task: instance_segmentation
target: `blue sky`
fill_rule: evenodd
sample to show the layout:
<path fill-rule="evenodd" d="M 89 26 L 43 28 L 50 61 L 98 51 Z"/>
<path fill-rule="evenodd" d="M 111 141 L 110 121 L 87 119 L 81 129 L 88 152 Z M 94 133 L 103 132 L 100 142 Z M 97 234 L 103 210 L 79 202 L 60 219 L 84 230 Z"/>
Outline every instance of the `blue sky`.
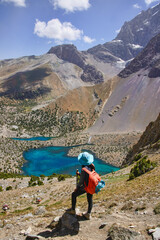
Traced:
<path fill-rule="evenodd" d="M 119 30 L 125 21 L 128 21 L 135 17 L 139 12 L 155 5 L 160 2 L 160 0 L 0 0 L 0 59 L 15 58 L 23 56 L 36 55 L 40 55 L 46 53 L 53 46 L 65 43 L 72 43 L 76 45 L 79 50 L 85 50 L 98 44 L 102 44 L 115 38 Z"/>

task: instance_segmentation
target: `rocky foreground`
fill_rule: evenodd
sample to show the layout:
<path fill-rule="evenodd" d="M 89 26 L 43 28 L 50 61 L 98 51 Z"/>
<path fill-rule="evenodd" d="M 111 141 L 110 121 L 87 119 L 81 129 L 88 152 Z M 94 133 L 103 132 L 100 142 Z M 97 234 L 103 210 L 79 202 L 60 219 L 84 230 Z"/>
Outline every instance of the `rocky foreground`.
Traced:
<path fill-rule="evenodd" d="M 147 153 L 149 159 L 157 163 L 157 166 L 152 170 L 128 182 L 129 173 L 132 166 L 129 166 L 115 173 L 110 174 L 102 177 L 106 183 L 106 187 L 98 194 L 94 196 L 94 203 L 92 215 L 92 219 L 86 222 L 80 214 L 86 211 L 86 195 L 79 197 L 77 203 L 77 216 L 74 217 L 65 213 L 70 206 L 70 196 L 75 187 L 76 179 L 72 178 L 58 182 L 57 178 L 49 179 L 45 178 L 43 186 L 27 187 L 29 178 L 15 179 L 0 180 L 0 185 L 6 186 L 11 185 L 12 187 L 17 186 L 14 190 L 0 192 L 0 206 L 7 203 L 10 209 L 4 213 L 1 209 L 0 216 L 0 240 L 48 239 L 70 239 L 85 240 L 98 239 L 96 240 L 109 239 L 113 240 L 126 239 L 135 240 L 152 239 L 152 235 L 147 233 L 150 229 L 154 229 L 158 230 L 160 226 L 160 150 L 148 148 L 143 153 L 145 156 Z M 36 203 L 36 198 L 41 198 L 40 203 Z M 160 238 L 153 238 L 158 240 Z"/>

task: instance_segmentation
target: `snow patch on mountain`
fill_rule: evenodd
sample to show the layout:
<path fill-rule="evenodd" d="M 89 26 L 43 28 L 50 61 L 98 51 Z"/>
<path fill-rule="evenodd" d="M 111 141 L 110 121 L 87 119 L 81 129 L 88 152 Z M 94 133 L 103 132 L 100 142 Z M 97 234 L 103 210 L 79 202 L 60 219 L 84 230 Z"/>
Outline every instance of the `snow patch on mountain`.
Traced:
<path fill-rule="evenodd" d="M 142 47 L 144 46 L 141 46 L 137 44 L 138 45 L 134 44 L 129 44 L 127 45 L 134 49 L 144 48 Z"/>
<path fill-rule="evenodd" d="M 147 20 L 143 22 L 145 26 L 146 25 L 149 25 L 149 20 L 148 22 Z"/>
<path fill-rule="evenodd" d="M 155 16 L 159 11 L 157 11 L 151 16 Z"/>
<path fill-rule="evenodd" d="M 112 40 L 112 43 L 123 42 L 122 40 Z"/>
<path fill-rule="evenodd" d="M 138 31 L 136 32 L 143 31 L 143 28 L 140 28 L 136 30 Z"/>
<path fill-rule="evenodd" d="M 116 66 L 119 68 L 123 68 L 121 69 L 125 68 L 126 63 L 127 62 L 121 59 L 119 59 L 116 64 Z"/>

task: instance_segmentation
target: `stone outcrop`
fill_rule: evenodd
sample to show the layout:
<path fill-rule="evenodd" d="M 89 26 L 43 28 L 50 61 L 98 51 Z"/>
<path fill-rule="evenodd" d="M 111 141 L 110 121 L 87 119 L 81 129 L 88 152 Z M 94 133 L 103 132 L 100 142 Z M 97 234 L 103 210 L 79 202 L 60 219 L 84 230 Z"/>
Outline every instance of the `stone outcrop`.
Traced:
<path fill-rule="evenodd" d="M 154 144 L 158 141 L 160 140 L 160 113 L 159 115 L 155 122 L 150 122 L 146 129 L 140 138 L 137 144 L 134 145 L 132 149 L 128 154 L 124 162 L 124 164 L 128 163 L 132 163 L 133 159 L 133 156 L 138 153 L 142 151 L 146 146 Z"/>
<path fill-rule="evenodd" d="M 135 73 L 142 69 L 149 69 L 149 74 L 147 75 L 151 78 L 155 78 L 160 76 L 160 34 L 159 34 L 152 39 L 151 40 L 143 51 L 132 61 L 130 63 L 127 67 L 118 74 L 119 77 L 125 78 L 132 74 L 133 73 Z"/>
<path fill-rule="evenodd" d="M 58 217 L 53 220 L 49 225 L 48 228 L 49 228 L 55 231 L 56 232 L 60 233 L 63 232 L 67 232 L 73 235 L 78 234 L 79 230 L 79 222 L 76 216 L 74 215 L 69 214 L 66 212 L 61 216 L 63 217 Z"/>
<path fill-rule="evenodd" d="M 103 82 L 103 74 L 94 67 L 94 66 L 88 64 L 84 67 L 84 71 L 82 75 L 81 74 L 81 79 L 85 82 L 94 82 L 96 84 L 102 82 Z"/>
<path fill-rule="evenodd" d="M 85 66 L 85 57 L 81 52 L 77 50 L 76 46 L 75 46 L 72 44 L 63 44 L 65 45 L 61 45 L 54 47 L 52 47 L 48 52 L 48 54 L 54 54 L 59 58 L 65 61 L 67 61 L 76 65 L 83 69 Z"/>
<path fill-rule="evenodd" d="M 109 231 L 109 236 L 111 240 L 123 240 L 121 239 L 126 240 L 145 240 L 144 236 L 143 236 L 139 233 L 123 227 L 121 227 L 115 224 L 115 225 L 112 226 Z"/>
<path fill-rule="evenodd" d="M 154 229 L 150 229 L 149 232 L 151 235 L 152 233 L 153 240 L 159 240 L 160 238 L 160 228 L 158 227 Z"/>
<path fill-rule="evenodd" d="M 103 74 L 99 71 L 97 70 L 95 66 L 91 65 L 86 63 L 86 58 L 84 53 L 77 50 L 76 46 L 75 46 L 72 44 L 68 44 L 64 45 L 60 45 L 55 47 L 53 47 L 49 50 L 48 54 L 54 54 L 59 58 L 63 60 L 74 64 L 81 68 L 83 71 L 81 78 L 84 82 L 92 82 L 96 84 L 102 82 L 103 82 Z"/>

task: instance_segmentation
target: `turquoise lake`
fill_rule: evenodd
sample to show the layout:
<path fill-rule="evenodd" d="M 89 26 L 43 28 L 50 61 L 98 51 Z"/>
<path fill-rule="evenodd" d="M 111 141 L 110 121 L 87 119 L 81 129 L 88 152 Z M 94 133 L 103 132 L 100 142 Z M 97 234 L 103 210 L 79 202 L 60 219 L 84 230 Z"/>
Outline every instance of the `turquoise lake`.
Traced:
<path fill-rule="evenodd" d="M 36 141 L 34 140 L 41 141 L 47 141 L 53 138 L 54 137 L 50 137 L 36 136 L 38 137 L 24 138 L 11 138 L 14 140 L 27 141 Z"/>
<path fill-rule="evenodd" d="M 30 150 L 23 153 L 24 158 L 27 160 L 22 169 L 25 175 L 30 175 L 39 176 L 42 174 L 48 176 L 54 173 L 67 174 L 75 175 L 75 174 L 77 167 L 80 171 L 81 170 L 81 166 L 78 162 L 77 157 L 71 157 L 67 156 L 68 151 L 72 148 L 77 146 L 68 147 L 56 146 L 57 147 L 54 146 L 50 147 L 46 147 L 38 149 L 30 149 Z M 119 170 L 119 168 L 106 164 L 105 162 L 97 158 L 95 158 L 94 162 L 96 169 L 97 172 L 102 175 Z"/>

